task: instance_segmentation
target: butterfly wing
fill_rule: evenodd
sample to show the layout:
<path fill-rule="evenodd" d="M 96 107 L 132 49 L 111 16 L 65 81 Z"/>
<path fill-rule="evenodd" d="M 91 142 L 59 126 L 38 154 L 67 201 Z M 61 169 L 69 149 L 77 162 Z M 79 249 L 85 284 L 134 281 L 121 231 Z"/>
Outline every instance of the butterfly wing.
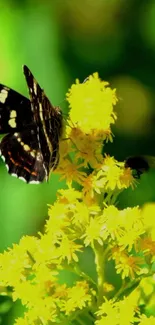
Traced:
<path fill-rule="evenodd" d="M 30 100 L 13 90 L 1 84 L 0 85 L 0 134 L 8 133 L 12 133 L 16 132 L 21 131 L 27 126 L 32 124 L 33 120 L 33 114 L 31 108 L 31 104 Z"/>
<path fill-rule="evenodd" d="M 0 148 L 2 159 L 4 160 L 7 167 L 8 171 L 11 175 L 15 176 L 29 183 L 38 183 L 43 181 L 45 179 L 46 181 L 48 177 L 44 164 L 42 155 L 39 148 L 36 129 L 32 127 L 31 129 L 27 129 L 22 132 L 15 133 L 6 135 L 2 140 L 0 144 Z"/>
<path fill-rule="evenodd" d="M 62 132 L 62 117 L 60 109 L 57 107 L 52 106 L 50 102 L 28 68 L 24 65 L 24 73 L 29 90 L 30 100 L 7 87 L 3 85 L 0 85 L 0 134 L 9 133 L 2 140 L 0 144 L 0 153 L 7 166 L 9 173 L 20 178 L 29 183 L 41 182 L 44 180 L 48 180 L 50 169 L 55 169 L 59 160 L 59 139 Z"/>
<path fill-rule="evenodd" d="M 59 159 L 59 139 L 61 135 L 62 131 L 62 115 L 60 110 L 58 107 L 54 107 L 50 102 L 44 92 L 39 85 L 29 69 L 25 66 L 23 67 L 24 73 L 29 90 L 30 99 L 32 106 L 33 113 L 35 122 L 37 126 L 37 134 L 39 143 L 39 147 L 43 157 L 44 165 L 45 165 L 47 174 L 49 175 L 50 169 L 55 169 L 58 163 Z"/>

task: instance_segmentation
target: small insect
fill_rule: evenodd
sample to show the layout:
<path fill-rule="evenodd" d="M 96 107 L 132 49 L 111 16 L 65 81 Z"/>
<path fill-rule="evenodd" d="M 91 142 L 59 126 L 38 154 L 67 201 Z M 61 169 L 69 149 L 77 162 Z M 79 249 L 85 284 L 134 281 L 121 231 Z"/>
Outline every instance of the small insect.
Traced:
<path fill-rule="evenodd" d="M 24 65 L 23 69 L 24 75 L 28 86 L 30 99 L 27 98 L 13 90 L 1 84 L 0 85 L 0 134 L 8 133 L 3 138 L 0 144 L 0 153 L 3 160 L 4 160 L 9 173 L 10 174 L 19 178 L 28 183 L 39 183 L 48 180 L 49 176 L 50 170 L 54 170 L 57 166 L 59 161 L 59 141 L 62 134 L 62 113 L 60 108 L 53 106 L 35 79 L 28 67 Z"/>
<path fill-rule="evenodd" d="M 126 158 L 125 162 L 125 166 L 126 168 L 130 167 L 133 172 L 133 177 L 139 179 L 142 174 L 146 172 L 151 168 L 155 168 L 155 157 L 151 156 L 131 156 L 127 158 Z"/>

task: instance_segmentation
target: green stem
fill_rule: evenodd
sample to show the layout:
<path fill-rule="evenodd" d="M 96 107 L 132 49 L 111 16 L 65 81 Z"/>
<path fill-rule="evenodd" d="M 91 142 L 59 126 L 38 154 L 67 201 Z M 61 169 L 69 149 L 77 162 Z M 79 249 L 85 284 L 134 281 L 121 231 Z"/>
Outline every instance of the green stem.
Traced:
<path fill-rule="evenodd" d="M 80 277 L 84 279 L 88 282 L 95 286 L 96 288 L 96 282 L 88 275 L 82 271 L 81 270 L 79 266 L 79 265 L 76 264 L 71 266 L 69 265 L 65 265 L 65 269 L 70 271 L 74 273 Z"/>
<path fill-rule="evenodd" d="M 87 312 L 87 317 L 93 324 L 96 319 L 94 314 L 90 313 L 90 311 Z"/>
<path fill-rule="evenodd" d="M 93 248 L 95 255 L 95 260 L 96 268 L 98 279 L 98 306 L 100 306 L 101 305 L 103 301 L 104 291 L 105 273 L 105 258 L 107 251 L 103 251 L 104 248 L 97 242 L 95 242 Z"/>
<path fill-rule="evenodd" d="M 96 287 L 96 282 L 88 275 L 82 271 L 80 270 L 79 265 L 75 265 L 74 270 L 75 273 L 86 280 L 92 284 Z"/>
<path fill-rule="evenodd" d="M 92 315 L 90 314 L 89 310 L 85 309 L 85 313 L 83 313 L 82 315 L 82 312 L 80 316 L 80 313 L 78 317 L 76 317 L 76 321 L 80 323 L 81 325 L 90 324 L 94 324 L 94 321 L 97 319 Z M 84 318 L 85 319 L 81 319 L 81 317 L 83 314 Z"/>
<path fill-rule="evenodd" d="M 76 321 L 81 325 L 85 325 L 85 321 L 84 321 L 78 317 L 77 316 Z"/>
<path fill-rule="evenodd" d="M 135 281 L 129 282 L 125 287 L 125 285 L 119 289 L 119 290 L 115 295 L 115 299 L 120 299 L 124 296 L 128 295 L 129 293 L 130 292 L 134 290 L 139 284 L 142 279 L 148 277 L 152 276 L 155 273 L 153 272 L 149 272 L 148 274 L 139 276 L 139 277 L 134 280 Z"/>

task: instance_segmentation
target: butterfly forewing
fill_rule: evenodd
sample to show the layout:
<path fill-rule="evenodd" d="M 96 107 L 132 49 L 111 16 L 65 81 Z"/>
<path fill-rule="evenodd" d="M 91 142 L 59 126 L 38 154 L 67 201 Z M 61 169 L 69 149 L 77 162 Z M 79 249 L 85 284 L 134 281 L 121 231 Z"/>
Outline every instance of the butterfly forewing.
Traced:
<path fill-rule="evenodd" d="M 17 92 L 7 87 L 0 84 L 0 134 L 7 133 L 13 133 L 17 131 L 21 131 L 22 130 L 30 124 L 32 123 L 33 119 L 33 113 L 32 113 L 30 100 L 25 97 Z"/>
<path fill-rule="evenodd" d="M 1 140 L 0 147 L 1 155 L 7 166 L 9 173 L 22 179 L 29 183 L 36 183 L 41 182 L 44 180 L 48 181 L 49 174 L 51 169 L 55 169 L 59 160 L 59 141 L 62 131 L 62 115 L 60 109 L 52 105 L 28 68 L 24 65 L 24 73 L 29 91 L 30 100 L 14 91 L 11 89 L 1 85 L 0 92 L 0 133 L 9 133 Z"/>
<path fill-rule="evenodd" d="M 52 105 L 42 89 L 41 88 L 28 68 L 24 65 L 24 72 L 28 87 L 29 87 L 29 93 L 31 102 L 33 109 L 33 113 L 35 121 L 37 125 L 37 134 L 41 152 L 42 152 L 44 164 L 48 175 L 51 169 L 55 169 L 58 163 L 59 157 L 59 139 L 61 135 L 62 129 L 62 116 L 61 112 L 59 108 Z"/>

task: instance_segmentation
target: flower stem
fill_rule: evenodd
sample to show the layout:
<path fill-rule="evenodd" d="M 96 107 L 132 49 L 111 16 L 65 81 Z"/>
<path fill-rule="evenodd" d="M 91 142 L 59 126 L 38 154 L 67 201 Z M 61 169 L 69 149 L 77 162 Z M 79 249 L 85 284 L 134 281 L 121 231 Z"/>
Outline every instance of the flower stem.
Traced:
<path fill-rule="evenodd" d="M 95 260 L 96 268 L 98 279 L 98 299 L 97 303 L 99 307 L 101 305 L 103 301 L 104 291 L 105 273 L 105 264 L 104 266 L 105 258 L 105 252 L 103 250 L 103 245 L 102 247 L 99 243 L 95 242 L 93 246 L 93 248 L 95 255 Z"/>
<path fill-rule="evenodd" d="M 85 325 L 85 321 L 83 320 L 78 317 L 77 319 L 76 317 L 76 321 L 81 325 Z"/>

